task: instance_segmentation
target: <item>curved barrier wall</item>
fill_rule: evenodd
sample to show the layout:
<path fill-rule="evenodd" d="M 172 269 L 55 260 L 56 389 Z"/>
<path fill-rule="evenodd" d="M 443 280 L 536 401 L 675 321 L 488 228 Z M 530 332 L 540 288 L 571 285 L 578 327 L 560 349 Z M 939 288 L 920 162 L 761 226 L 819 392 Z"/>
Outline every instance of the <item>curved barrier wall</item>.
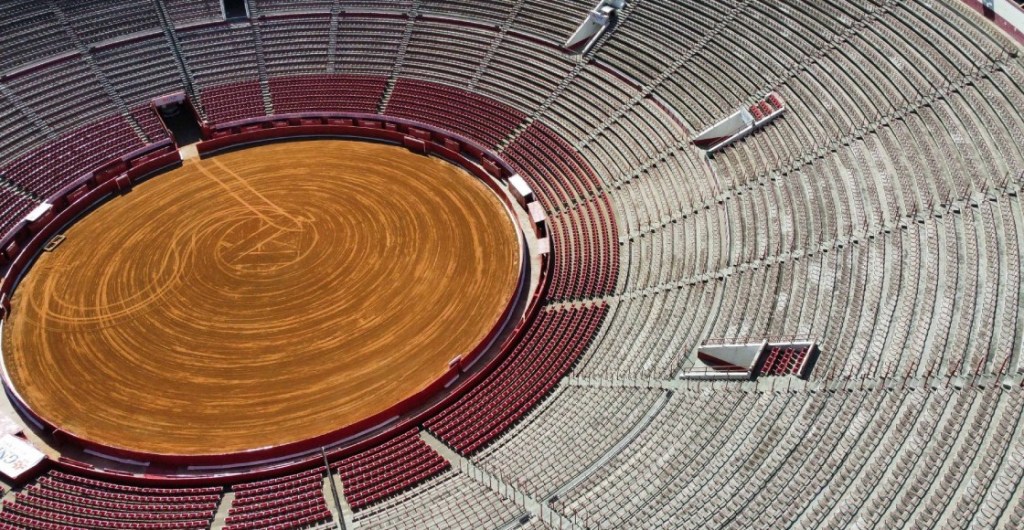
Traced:
<path fill-rule="evenodd" d="M 530 326 L 548 289 L 551 253 L 541 259 L 540 282 L 530 297 L 523 314 L 502 343 L 493 349 L 493 341 L 510 327 L 509 319 L 531 280 L 521 273 L 519 290 L 487 337 L 471 352 L 452 365 L 447 373 L 427 388 L 383 412 L 327 434 L 301 442 L 243 452 L 190 456 L 142 453 L 98 444 L 67 433 L 33 413 L 18 395 L 3 367 L 3 381 L 6 392 L 24 416 L 60 441 L 67 441 L 101 454 L 124 459 L 189 467 L 195 471 L 177 475 L 137 475 L 99 468 L 67 458 L 60 458 L 55 465 L 89 475 L 111 477 L 143 484 L 206 484 L 254 479 L 323 464 L 323 453 L 332 460 L 369 448 L 421 422 L 454 401 L 492 371 L 517 344 L 524 330 Z M 367 114 L 309 113 L 273 116 L 227 123 L 203 129 L 205 140 L 197 145 L 201 156 L 263 142 L 316 137 L 348 138 L 381 141 L 401 145 L 419 154 L 440 156 L 460 166 L 491 187 L 512 215 L 516 207 L 495 180 L 507 178 L 515 173 L 501 158 L 461 136 L 410 120 Z M 81 215 L 116 194 L 128 191 L 137 182 L 181 165 L 180 156 L 167 140 L 108 163 L 76 180 L 49 199 L 52 209 L 34 222 L 20 222 L 3 241 L 0 259 L 7 269 L 0 287 L 1 315 L 6 318 L 11 293 L 45 243 Z M 537 237 L 545 237 L 546 226 L 530 223 Z M 525 269 L 529 252 L 524 243 L 522 265 Z M 489 350 L 496 352 L 481 365 L 476 366 Z"/>

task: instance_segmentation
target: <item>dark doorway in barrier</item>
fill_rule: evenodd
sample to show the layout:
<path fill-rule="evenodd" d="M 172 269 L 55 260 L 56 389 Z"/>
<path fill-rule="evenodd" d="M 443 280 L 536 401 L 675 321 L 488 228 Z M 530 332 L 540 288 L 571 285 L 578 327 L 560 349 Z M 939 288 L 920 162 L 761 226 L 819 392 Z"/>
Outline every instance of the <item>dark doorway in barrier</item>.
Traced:
<path fill-rule="evenodd" d="M 223 0 L 223 8 L 225 19 L 228 20 L 243 18 L 248 18 L 248 10 L 245 0 Z"/>
<path fill-rule="evenodd" d="M 202 130 L 196 113 L 189 99 L 183 93 L 159 98 L 153 101 L 153 106 L 174 141 L 179 147 L 196 143 L 202 139 Z"/>

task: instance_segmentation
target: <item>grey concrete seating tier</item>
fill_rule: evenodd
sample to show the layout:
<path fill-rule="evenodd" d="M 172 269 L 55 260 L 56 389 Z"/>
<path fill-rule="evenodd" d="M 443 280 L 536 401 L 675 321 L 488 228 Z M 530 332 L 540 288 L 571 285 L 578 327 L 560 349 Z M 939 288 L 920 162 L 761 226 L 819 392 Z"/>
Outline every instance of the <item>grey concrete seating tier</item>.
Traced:
<path fill-rule="evenodd" d="M 33 207 L 98 162 L 165 137 L 148 104 L 155 97 L 186 90 L 209 122 L 302 111 L 378 112 L 423 121 L 472 138 L 499 153 L 530 182 L 547 211 L 556 259 L 546 312 L 573 306 L 607 310 L 593 337 L 565 366 L 570 374 L 505 433 L 466 453 L 472 464 L 588 528 L 1015 528 L 1024 520 L 1022 252 L 1024 221 L 1020 193 L 1024 180 L 1024 67 L 1018 46 L 959 0 L 633 1 L 612 33 L 587 55 L 568 54 L 560 46 L 596 2 L 580 0 L 300 0 L 250 0 L 251 18 L 224 22 L 216 0 L 53 1 L 9 0 L 0 11 L 0 231 L 13 226 Z M 454 468 L 356 512 L 356 528 L 514 528 L 530 508 Z M 822 350 L 809 383 L 771 377 L 756 383 L 680 382 L 673 378 L 696 365 L 695 349 L 714 338 L 756 342 L 779 335 L 812 339 Z M 710 157 L 689 144 L 695 134 L 773 91 L 780 93 L 788 111 L 762 129 Z M 30 519 L 45 501 L 11 510 L 7 524 Z M 525 528 L 552 527 L 530 512 Z"/>
<path fill-rule="evenodd" d="M 522 511 L 507 498 L 485 487 L 458 471 L 449 471 L 422 484 L 413 490 L 357 513 L 355 520 L 357 528 L 366 529 L 404 528 L 457 529 L 498 528 L 502 524 L 515 518 Z"/>

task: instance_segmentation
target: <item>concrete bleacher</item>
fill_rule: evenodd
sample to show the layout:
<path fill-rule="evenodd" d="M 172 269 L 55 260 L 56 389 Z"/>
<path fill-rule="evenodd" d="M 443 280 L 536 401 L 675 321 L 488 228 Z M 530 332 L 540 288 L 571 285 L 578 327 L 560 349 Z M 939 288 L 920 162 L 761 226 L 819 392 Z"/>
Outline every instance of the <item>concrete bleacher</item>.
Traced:
<path fill-rule="evenodd" d="M 475 0 L 420 0 L 418 7 L 419 11 L 426 15 L 459 18 L 479 23 L 483 22 L 493 25 L 499 24 L 508 18 L 515 6 L 516 2 L 482 2 Z"/>
<path fill-rule="evenodd" d="M 525 35 L 515 33 L 510 29 L 502 41 L 501 45 L 494 49 L 485 73 L 479 79 L 476 85 L 476 91 L 490 98 L 518 109 L 528 115 L 533 114 L 558 87 L 560 81 L 565 78 L 574 67 L 573 59 L 560 51 L 554 43 L 541 44 Z M 530 61 L 524 61 L 522 57 L 530 57 Z M 507 90 L 511 86 L 515 86 L 517 90 Z"/>
<path fill-rule="evenodd" d="M 343 11 L 358 11 L 393 14 L 394 13 L 404 13 L 409 11 L 415 0 L 390 0 L 385 2 L 381 2 L 373 0 L 337 0 L 339 8 Z"/>
<path fill-rule="evenodd" d="M 1019 421 L 1020 388 L 960 391 L 913 389 L 884 392 L 852 389 L 826 393 L 750 393 L 742 390 L 685 391 L 677 395 L 640 437 L 607 466 L 558 500 L 562 510 L 587 510 L 587 517 L 613 527 L 627 521 L 645 520 L 645 526 L 685 528 L 718 527 L 732 521 L 745 527 L 787 526 L 803 518 L 799 527 L 844 526 L 853 522 L 898 527 L 920 516 L 936 522 L 941 512 L 928 514 L 927 505 L 947 506 L 959 483 L 971 477 L 1016 474 L 1012 467 L 1000 467 L 1003 452 L 1011 445 L 1009 437 Z M 991 461 L 980 459 L 978 439 L 992 436 Z M 786 427 L 770 434 L 763 430 L 784 419 Z M 977 511 L 985 502 L 982 494 L 970 506 Z M 954 517 L 969 521 L 970 516 L 958 511 Z M 829 487 L 819 496 L 815 492 L 828 483 Z"/>
<path fill-rule="evenodd" d="M 255 30 L 249 22 L 233 23 L 222 22 L 177 30 L 176 35 L 181 45 L 182 57 L 191 74 L 194 85 L 199 94 L 201 109 L 210 121 L 221 122 L 266 115 L 260 84 L 260 73 L 257 64 Z"/>
<path fill-rule="evenodd" d="M 94 59 L 99 69 L 129 106 L 133 108 L 148 102 L 156 94 L 168 94 L 182 91 L 184 86 L 180 72 L 172 57 L 166 53 L 168 42 L 162 32 L 156 32 L 131 41 L 96 49 L 93 53 Z"/>
<path fill-rule="evenodd" d="M 620 388 L 583 388 L 562 386 L 540 407 L 537 416 L 518 425 L 505 437 L 474 457 L 482 467 L 519 485 L 522 490 L 541 498 L 551 495 L 558 488 L 593 464 L 647 414 L 658 398 L 659 392 L 652 389 Z M 563 443 L 551 443 L 559 439 Z"/>
<path fill-rule="evenodd" d="M 280 12 L 284 13 L 291 12 L 330 12 L 334 2 L 331 0 L 256 0 L 254 3 L 257 10 L 261 13 L 267 13 Z"/>
<path fill-rule="evenodd" d="M 338 22 L 337 45 L 333 66 L 335 72 L 340 73 L 387 77 L 392 71 L 397 58 L 405 26 L 405 21 L 397 18 L 382 18 L 359 12 L 346 13 Z"/>
<path fill-rule="evenodd" d="M 515 29 L 537 36 L 546 40 L 560 44 L 566 41 L 568 37 L 576 29 L 596 3 L 588 0 L 525 0 L 513 25 Z"/>
<path fill-rule="evenodd" d="M 521 511 L 511 500 L 489 490 L 457 471 L 449 471 L 431 479 L 415 489 L 356 514 L 355 521 L 358 528 L 373 529 L 408 528 L 464 529 L 497 528 L 515 518 Z M 454 499 L 459 505 L 459 509 L 451 509 L 450 504 Z"/>
<path fill-rule="evenodd" d="M 554 528 L 534 511 L 539 504 L 589 528 L 677 528 L 1012 527 L 1024 518 L 1021 269 L 1024 220 L 1020 194 L 1024 169 L 1024 68 L 1017 45 L 957 0 L 847 0 L 707 3 L 695 0 L 646 0 L 630 7 L 608 39 L 585 57 L 559 48 L 596 2 L 548 0 L 254 1 L 252 20 L 226 23 L 215 0 L 126 3 L 10 1 L 0 21 L 0 227 L 8 230 L 40 201 L 97 163 L 165 137 L 147 102 L 190 85 L 209 122 L 302 111 L 377 112 L 431 123 L 494 149 L 529 182 L 547 211 L 554 248 L 553 283 L 532 331 L 484 384 L 423 425 L 431 434 L 515 491 L 502 493 L 444 462 L 409 434 L 376 468 L 333 466 L 353 504 L 357 528 L 516 528 L 526 512 L 526 528 Z M 674 378 L 698 364 L 693 352 L 710 339 L 761 340 L 779 335 L 813 339 L 823 351 L 810 382 L 689 383 Z M 233 511 L 240 528 L 267 516 L 313 524 L 326 520 L 320 486 L 310 475 L 251 485 L 264 508 Z M 693 135 L 771 92 L 779 92 L 790 109 L 783 117 L 710 157 L 688 143 Z M 30 527 L 67 502 L 41 484 L 22 491 L 3 516 L 10 528 Z M 86 522 L 114 502 L 82 494 L 72 510 Z"/>
<path fill-rule="evenodd" d="M 190 23 L 200 20 L 215 20 L 222 17 L 221 4 L 220 0 L 161 0 L 170 18 L 172 23 L 177 25 Z"/>
<path fill-rule="evenodd" d="M 48 3 L 42 3 L 32 0 L 16 0 L 4 3 L 4 15 L 0 20 L 0 72 L 5 72 L 15 68 L 58 55 L 73 49 L 75 45 L 60 22 L 59 18 Z"/>
<path fill-rule="evenodd" d="M 481 28 L 428 19 L 418 20 L 411 35 L 400 73 L 404 77 L 463 87 L 469 84 L 485 59 L 491 44 L 496 38 L 497 32 L 492 28 Z M 448 13 L 438 11 L 439 15 Z"/>
<path fill-rule="evenodd" d="M 160 24 L 154 4 L 146 0 L 131 0 L 114 3 L 92 0 L 61 0 L 54 3 L 62 12 L 71 29 L 80 40 L 86 44 L 93 44 L 130 35 L 158 30 Z"/>
<path fill-rule="evenodd" d="M 266 64 L 267 75 L 271 77 L 324 74 L 328 73 L 328 59 L 330 24 L 331 20 L 329 14 L 302 15 L 285 18 L 271 18 L 260 22 L 259 28 L 261 32 L 264 60 Z"/>
<path fill-rule="evenodd" d="M 13 75 L 3 81 L 8 88 L 10 97 L 17 98 L 20 105 L 53 131 L 66 132 L 93 123 L 98 117 L 115 112 L 114 102 L 107 96 L 99 79 L 93 72 L 84 58 L 76 55 L 49 63 L 33 70 Z"/>

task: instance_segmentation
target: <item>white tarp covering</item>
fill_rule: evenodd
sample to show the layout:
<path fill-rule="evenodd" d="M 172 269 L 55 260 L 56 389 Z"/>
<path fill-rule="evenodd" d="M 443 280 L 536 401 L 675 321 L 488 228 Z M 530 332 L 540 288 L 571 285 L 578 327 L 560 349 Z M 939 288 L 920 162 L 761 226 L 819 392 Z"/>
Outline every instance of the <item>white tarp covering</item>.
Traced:
<path fill-rule="evenodd" d="M 582 47 L 582 52 L 586 53 L 591 45 L 609 28 L 613 14 L 625 7 L 625 0 L 601 0 L 587 16 L 581 24 L 563 45 L 570 50 Z"/>
<path fill-rule="evenodd" d="M 607 26 L 610 20 L 608 13 L 601 11 L 600 6 L 589 13 L 587 17 L 569 39 L 565 42 L 565 47 L 570 49 L 579 45 L 584 42 L 589 43 Z"/>
<path fill-rule="evenodd" d="M 711 368 L 717 370 L 742 370 L 749 373 L 754 367 L 759 355 L 764 348 L 765 342 L 759 343 L 711 345 L 703 345 L 698 350 L 698 359 Z"/>
<path fill-rule="evenodd" d="M 18 434 L 23 431 L 22 425 L 8 415 L 0 412 L 0 436 L 5 435 Z"/>
<path fill-rule="evenodd" d="M 51 204 L 45 202 L 40 204 L 27 214 L 25 218 L 27 221 L 32 222 L 36 221 L 52 208 L 52 204 Z"/>
<path fill-rule="evenodd" d="M 0 473 L 12 479 L 16 479 L 25 472 L 32 469 L 42 461 L 46 456 L 27 442 L 13 435 L 7 434 L 0 438 Z"/>
<path fill-rule="evenodd" d="M 1024 31 L 1024 12 L 1014 4 L 1012 0 L 992 0 L 991 2 L 987 1 L 982 4 L 989 7 L 998 16 L 1004 19 L 1019 31 Z"/>
<path fill-rule="evenodd" d="M 527 207 L 531 217 L 531 220 L 536 224 L 542 223 L 546 221 L 546 215 L 543 208 L 539 202 L 534 201 L 528 204 Z"/>
<path fill-rule="evenodd" d="M 545 237 L 537 240 L 537 253 L 543 255 L 550 253 L 550 242 L 549 238 Z"/>
<path fill-rule="evenodd" d="M 533 191 L 523 177 L 517 174 L 513 174 L 508 180 L 511 190 L 512 195 L 521 206 L 525 207 L 528 202 L 533 201 Z"/>
<path fill-rule="evenodd" d="M 786 111 L 784 100 L 777 92 L 769 92 L 765 97 L 749 106 L 741 108 L 726 118 L 698 134 L 690 143 L 710 153 L 719 150 L 739 140 L 756 129 L 763 127 Z"/>
<path fill-rule="evenodd" d="M 740 109 L 711 127 L 701 132 L 690 142 L 702 149 L 710 149 L 729 140 L 746 131 L 752 128 L 754 120 L 750 113 L 745 109 Z"/>
<path fill-rule="evenodd" d="M 520 197 L 527 197 L 533 194 L 532 190 L 523 177 L 517 174 L 510 176 L 508 181 L 516 194 Z"/>

